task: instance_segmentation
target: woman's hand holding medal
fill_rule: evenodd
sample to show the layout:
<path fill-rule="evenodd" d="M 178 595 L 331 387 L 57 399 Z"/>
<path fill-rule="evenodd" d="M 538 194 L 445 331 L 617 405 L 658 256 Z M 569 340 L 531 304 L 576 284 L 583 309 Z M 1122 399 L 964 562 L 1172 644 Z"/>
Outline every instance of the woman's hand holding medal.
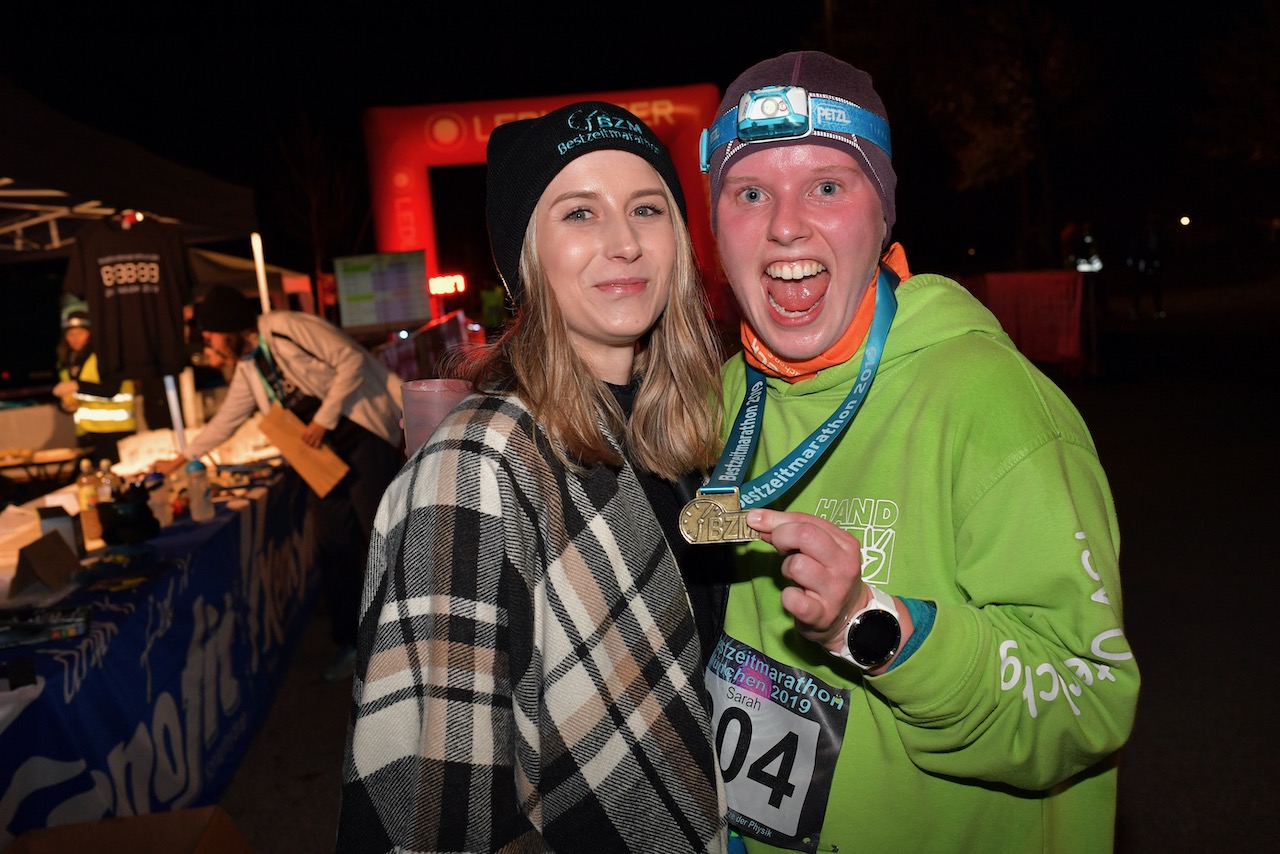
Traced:
<path fill-rule="evenodd" d="M 848 617 L 870 598 L 870 592 L 861 580 L 861 543 L 845 530 L 824 519 L 806 513 L 751 509 L 746 512 L 746 523 L 783 556 L 781 572 L 792 585 L 782 591 L 781 602 L 786 611 L 795 618 L 797 629 L 802 636 L 835 653 L 842 648 Z"/>

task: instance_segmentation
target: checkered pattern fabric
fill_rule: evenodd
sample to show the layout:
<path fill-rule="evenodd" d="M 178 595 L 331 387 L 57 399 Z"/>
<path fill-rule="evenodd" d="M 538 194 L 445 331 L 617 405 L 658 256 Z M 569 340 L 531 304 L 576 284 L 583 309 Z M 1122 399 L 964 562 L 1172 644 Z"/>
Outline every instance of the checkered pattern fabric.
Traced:
<path fill-rule="evenodd" d="M 338 841 L 339 852 L 392 851 L 722 852 L 726 845 L 723 796 L 705 712 L 695 685 L 700 653 L 689 601 L 670 549 L 632 468 L 597 468 L 579 477 L 558 464 L 527 409 L 514 397 L 472 397 L 408 463 L 383 498 L 370 548 Z"/>

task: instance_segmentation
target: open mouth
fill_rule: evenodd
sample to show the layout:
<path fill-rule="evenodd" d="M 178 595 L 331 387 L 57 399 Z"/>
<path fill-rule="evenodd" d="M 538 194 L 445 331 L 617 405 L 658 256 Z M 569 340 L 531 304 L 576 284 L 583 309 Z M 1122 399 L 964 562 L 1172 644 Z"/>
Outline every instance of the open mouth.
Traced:
<path fill-rule="evenodd" d="M 802 317 L 821 303 L 826 291 L 825 280 L 813 281 L 813 277 L 827 270 L 820 262 L 808 260 L 792 262 L 776 262 L 767 266 L 764 272 L 770 279 L 767 290 L 770 305 L 781 317 L 792 318 Z"/>

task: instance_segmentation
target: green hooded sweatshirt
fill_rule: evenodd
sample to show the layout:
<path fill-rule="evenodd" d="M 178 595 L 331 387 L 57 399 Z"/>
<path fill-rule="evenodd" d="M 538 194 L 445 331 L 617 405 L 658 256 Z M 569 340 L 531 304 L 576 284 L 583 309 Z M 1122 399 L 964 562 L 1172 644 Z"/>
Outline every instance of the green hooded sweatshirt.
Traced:
<path fill-rule="evenodd" d="M 739 547 L 739 582 L 732 585 L 724 631 L 733 638 L 835 687 L 849 689 L 848 716 L 816 850 L 850 852 L 1105 852 L 1113 849 L 1116 795 L 1116 754 L 1131 732 L 1140 677 L 1123 630 L 1118 554 L 1119 536 L 1113 501 L 1090 434 L 1068 398 L 1018 351 L 992 315 L 956 282 L 937 275 L 916 275 L 897 286 L 898 306 L 878 373 L 855 418 L 815 466 L 769 507 L 815 514 L 842 527 L 862 542 L 862 578 L 893 595 L 934 602 L 937 618 L 922 644 L 890 671 L 872 678 L 799 636 L 780 603 L 780 555 L 761 541 Z M 793 384 L 770 378 L 749 480 L 785 458 L 840 407 L 861 366 L 861 349 L 850 361 Z M 729 422 L 743 401 L 746 368 L 740 354 L 726 365 L 724 403 Z M 786 799 L 779 777 L 802 772 L 776 761 L 763 767 L 765 780 Z M 721 720 L 717 737 L 723 769 L 734 730 Z M 757 786 L 759 774 L 737 773 L 729 789 Z M 774 850 L 748 838 L 749 850 Z"/>

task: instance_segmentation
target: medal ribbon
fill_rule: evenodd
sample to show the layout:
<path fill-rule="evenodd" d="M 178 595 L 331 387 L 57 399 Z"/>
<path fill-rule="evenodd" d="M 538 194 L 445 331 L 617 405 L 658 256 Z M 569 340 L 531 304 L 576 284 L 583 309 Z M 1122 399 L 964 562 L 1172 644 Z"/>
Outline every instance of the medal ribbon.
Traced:
<path fill-rule="evenodd" d="M 844 401 L 828 420 L 814 431 L 780 462 L 763 474 L 742 485 L 742 479 L 755 452 L 765 402 L 766 376 L 749 363 L 746 370 L 747 391 L 722 455 L 707 484 L 699 489 L 699 495 L 713 495 L 739 492 L 741 509 L 766 504 L 785 493 L 831 446 L 852 420 L 872 383 L 878 369 L 885 341 L 897 308 L 895 289 L 900 278 L 883 263 L 878 274 L 875 312 L 869 331 L 859 374 Z"/>

